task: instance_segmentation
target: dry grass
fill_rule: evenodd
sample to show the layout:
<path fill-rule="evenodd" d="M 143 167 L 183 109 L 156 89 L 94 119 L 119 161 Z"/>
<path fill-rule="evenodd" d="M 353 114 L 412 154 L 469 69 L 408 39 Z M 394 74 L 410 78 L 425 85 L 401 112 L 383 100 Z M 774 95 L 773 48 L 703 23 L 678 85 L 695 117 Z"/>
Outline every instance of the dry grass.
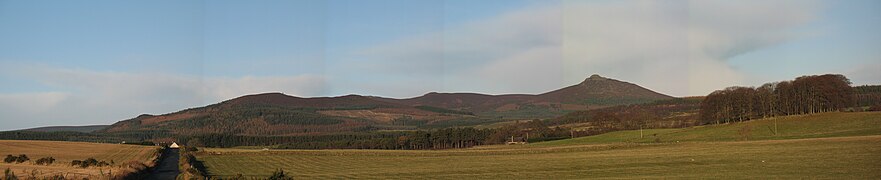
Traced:
<path fill-rule="evenodd" d="M 0 156 L 25 154 L 32 160 L 20 164 L 0 162 L 0 170 L 11 169 L 17 176 L 27 176 L 33 173 L 37 173 L 38 177 L 58 174 L 62 174 L 68 177 L 101 177 L 101 174 L 119 174 L 126 168 L 122 167 L 125 163 L 132 161 L 137 161 L 143 163 L 149 163 L 153 161 L 156 147 L 130 145 L 75 142 L 43 141 L 4 140 L 0 140 Z M 113 162 L 115 163 L 109 167 L 96 168 L 98 167 L 82 168 L 70 166 L 71 161 L 76 160 L 82 160 L 87 158 L 94 158 L 100 161 Z M 52 157 L 57 160 L 51 165 L 37 165 L 33 162 L 42 157 Z"/>

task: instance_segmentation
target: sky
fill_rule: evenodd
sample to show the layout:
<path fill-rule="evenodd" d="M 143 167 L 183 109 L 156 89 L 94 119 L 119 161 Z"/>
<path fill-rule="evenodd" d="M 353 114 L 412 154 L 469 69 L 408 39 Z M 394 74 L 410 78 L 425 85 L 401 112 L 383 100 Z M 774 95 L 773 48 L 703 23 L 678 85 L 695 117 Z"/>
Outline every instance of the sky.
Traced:
<path fill-rule="evenodd" d="M 418 96 L 430 92 L 471 92 L 491 94 L 527 93 L 537 94 L 576 84 L 593 74 L 634 83 L 673 96 L 699 96 L 730 86 L 755 86 L 805 75 L 833 73 L 847 75 L 855 85 L 881 84 L 881 9 L 881 0 L 545 0 L 290 0 L 240 1 L 233 0 L 189 1 L 170 0 L 142 1 L 91 0 L 79 1 L 0 0 L 0 131 L 43 126 L 109 124 L 144 114 L 163 114 L 214 103 L 248 94 L 278 92 L 301 97 L 337 96 L 351 94 L 405 98 Z"/>

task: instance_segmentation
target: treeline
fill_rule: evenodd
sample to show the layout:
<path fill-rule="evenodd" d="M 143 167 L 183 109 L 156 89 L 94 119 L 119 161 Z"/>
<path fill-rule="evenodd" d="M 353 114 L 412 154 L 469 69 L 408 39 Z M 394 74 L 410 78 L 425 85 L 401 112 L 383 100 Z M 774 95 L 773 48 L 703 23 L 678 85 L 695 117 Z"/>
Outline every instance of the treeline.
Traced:
<path fill-rule="evenodd" d="M 318 135 L 282 136 L 254 136 L 226 134 L 209 134 L 177 137 L 178 141 L 189 146 L 204 147 L 219 147 L 223 148 L 241 146 L 274 146 L 276 145 L 287 146 L 283 148 L 300 149 L 352 149 L 359 148 L 359 142 L 369 141 L 374 139 L 395 138 L 404 134 L 404 132 L 379 132 L 375 133 L 362 133 L 340 134 Z"/>
<path fill-rule="evenodd" d="M 750 87 L 731 87 L 713 92 L 706 97 L 701 104 L 700 113 L 701 120 L 706 124 L 716 124 L 787 115 L 808 114 L 843 110 L 854 106 L 854 90 L 849 79 L 842 75 L 833 74 L 813 76 L 803 76 L 791 81 L 768 83 L 756 88 Z"/>
<path fill-rule="evenodd" d="M 869 86 L 865 85 L 863 86 L 859 86 L 855 87 L 855 102 L 857 106 L 862 107 L 869 107 L 874 108 L 881 107 L 881 85 L 877 85 Z"/>
<path fill-rule="evenodd" d="M 152 139 L 173 137 L 173 135 L 164 131 L 142 131 L 130 132 L 108 133 L 95 133 L 73 132 L 47 132 L 25 131 L 4 131 L 0 133 L 0 139 L 15 140 L 36 140 L 59 141 L 70 141 L 87 142 L 108 143 L 135 142 L 143 142 Z M 147 144 L 137 143 L 141 145 L 145 145 Z"/>
<path fill-rule="evenodd" d="M 512 140 L 517 141 L 535 142 L 542 141 L 564 139 L 570 137 L 570 130 L 558 126 L 552 128 L 546 121 L 540 120 L 530 120 L 532 121 L 518 122 L 501 127 L 487 137 L 486 142 L 489 144 L 501 144 Z"/>
<path fill-rule="evenodd" d="M 453 114 L 470 115 L 475 115 L 475 114 L 471 112 L 454 110 L 437 107 L 431 106 L 415 106 L 415 108 L 422 110 L 433 112 L 449 114 Z"/>
<path fill-rule="evenodd" d="M 493 133 L 493 130 L 482 130 L 471 128 L 448 128 L 432 131 L 413 131 L 403 136 L 399 136 L 394 142 L 395 147 L 389 148 L 390 142 L 382 149 L 436 149 L 459 148 L 465 148 L 485 144 L 487 136 Z"/>
<path fill-rule="evenodd" d="M 656 101 L 651 103 L 628 105 L 617 106 L 599 109 L 573 112 L 557 118 L 546 120 L 546 124 L 550 126 L 557 126 L 577 124 L 577 130 L 573 130 L 570 135 L 576 137 L 594 135 L 615 131 L 624 130 L 649 129 L 656 128 L 680 128 L 694 126 L 700 124 L 697 115 L 702 99 L 691 97 Z"/>
<path fill-rule="evenodd" d="M 48 132 L 11 131 L 5 132 L 0 132 L 0 139 L 71 141 L 112 143 L 131 142 L 149 142 L 155 139 L 172 140 L 192 146 L 203 147 L 216 147 L 257 146 L 273 146 L 286 149 L 433 149 L 462 148 L 491 143 L 486 138 L 498 131 L 491 129 L 457 128 L 445 128 L 447 129 L 410 131 L 368 132 L 360 132 L 341 134 L 307 135 L 289 136 L 257 136 L 226 134 L 172 135 L 161 132 L 146 132 L 121 134 L 111 133 Z"/>
<path fill-rule="evenodd" d="M 486 138 L 496 131 L 490 129 L 484 130 L 469 128 L 449 128 L 430 131 L 411 131 L 389 132 L 358 133 L 348 134 L 318 135 L 288 136 L 247 136 L 224 134 L 211 134 L 185 137 L 183 142 L 190 146 L 211 147 L 259 146 L 273 146 L 284 149 L 433 149 L 462 148 L 485 144 L 487 143 Z"/>

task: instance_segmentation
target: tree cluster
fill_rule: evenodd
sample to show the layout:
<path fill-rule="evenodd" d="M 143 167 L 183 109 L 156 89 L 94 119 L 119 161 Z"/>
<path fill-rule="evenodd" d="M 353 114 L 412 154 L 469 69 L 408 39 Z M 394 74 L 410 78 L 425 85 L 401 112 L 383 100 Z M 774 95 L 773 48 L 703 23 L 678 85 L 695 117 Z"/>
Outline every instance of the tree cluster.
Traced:
<path fill-rule="evenodd" d="M 557 118 L 546 120 L 546 123 L 550 126 L 558 126 L 570 124 L 578 124 L 578 129 L 569 132 L 568 136 L 573 137 L 577 137 L 601 134 L 613 131 L 660 128 L 680 128 L 692 126 L 699 124 L 697 114 L 702 99 L 690 97 L 688 98 L 678 98 L 666 100 L 661 100 L 649 103 L 617 106 L 605 108 L 573 112 Z"/>
<path fill-rule="evenodd" d="M 472 128 L 448 128 L 432 131 L 414 131 L 406 135 L 398 137 L 395 142 L 393 149 L 437 149 L 460 148 L 465 148 L 485 144 L 486 138 L 491 132 L 491 130 L 480 130 Z"/>
<path fill-rule="evenodd" d="M 462 148 L 485 144 L 485 139 L 493 130 L 480 130 L 472 128 L 448 128 L 431 131 L 418 131 L 387 133 L 373 133 L 358 135 L 336 135 L 320 136 L 306 139 L 302 142 L 288 143 L 279 146 L 279 148 L 292 149 L 435 149 Z"/>
<path fill-rule="evenodd" d="M 538 120 L 530 120 L 532 121 L 519 122 L 501 127 L 487 137 L 487 144 L 498 144 L 507 142 L 513 137 L 515 140 L 531 142 L 562 139 L 564 138 L 568 138 L 570 134 L 568 129 L 564 129 L 558 126 L 558 127 L 551 128 L 546 121 Z"/>
<path fill-rule="evenodd" d="M 857 106 L 862 107 L 871 107 L 869 108 L 881 107 L 881 85 L 877 85 L 869 86 L 865 85 L 863 86 L 859 86 L 855 87 L 855 99 Z"/>
<path fill-rule="evenodd" d="M 465 111 L 454 110 L 443 108 L 431 106 L 415 106 L 415 108 L 422 110 L 433 112 L 448 114 L 452 114 L 471 115 L 475 115 L 474 113 Z"/>
<path fill-rule="evenodd" d="M 824 112 L 838 111 L 853 107 L 854 103 L 854 89 L 850 86 L 851 82 L 844 75 L 830 74 L 814 76 L 803 76 L 791 81 L 787 81 L 765 84 L 757 88 L 747 87 L 731 87 L 711 93 L 702 101 L 700 109 L 700 117 L 705 124 L 715 124 L 741 121 L 778 116 L 819 113 Z"/>

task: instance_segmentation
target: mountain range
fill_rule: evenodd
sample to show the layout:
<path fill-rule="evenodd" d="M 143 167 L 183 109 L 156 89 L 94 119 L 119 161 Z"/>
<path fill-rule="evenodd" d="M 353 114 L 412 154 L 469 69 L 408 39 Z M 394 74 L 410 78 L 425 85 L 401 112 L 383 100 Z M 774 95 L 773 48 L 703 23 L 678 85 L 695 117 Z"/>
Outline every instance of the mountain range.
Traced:
<path fill-rule="evenodd" d="M 598 75 L 592 75 L 581 83 L 541 94 L 524 94 L 492 95 L 472 93 L 439 93 L 433 92 L 417 97 L 402 99 L 357 95 L 305 98 L 276 93 L 270 93 L 247 95 L 204 107 L 193 108 L 162 115 L 141 115 L 131 119 L 120 121 L 98 132 L 161 131 L 174 134 L 187 135 L 213 133 L 251 135 L 300 135 L 385 130 L 399 130 L 438 127 L 446 127 L 493 122 L 553 118 L 571 112 L 621 105 L 639 104 L 674 98 L 631 83 L 603 77 Z"/>

